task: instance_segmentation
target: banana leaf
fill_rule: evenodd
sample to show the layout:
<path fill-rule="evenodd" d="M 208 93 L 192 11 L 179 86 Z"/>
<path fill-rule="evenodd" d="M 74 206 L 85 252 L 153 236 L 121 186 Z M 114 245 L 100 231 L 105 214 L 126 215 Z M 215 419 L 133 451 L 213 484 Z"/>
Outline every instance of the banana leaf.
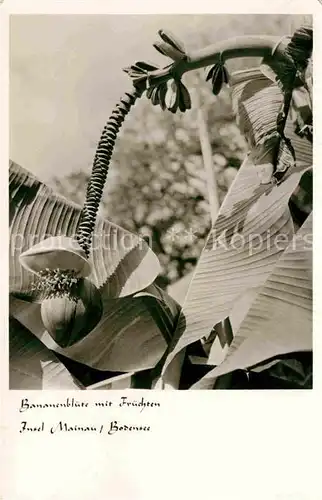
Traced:
<path fill-rule="evenodd" d="M 9 183 L 10 235 L 10 292 L 31 301 L 33 297 L 32 286 L 34 275 L 23 267 L 19 261 L 20 254 L 49 236 L 71 236 L 75 235 L 81 212 L 81 208 L 75 204 L 61 197 L 31 174 L 14 162 L 10 162 Z M 156 256 L 145 242 L 137 236 L 106 220 L 99 217 L 94 232 L 90 262 L 92 272 L 89 278 L 102 292 L 110 297 L 123 297 L 141 290 L 153 282 L 160 271 L 160 265 Z"/>
<path fill-rule="evenodd" d="M 43 345 L 41 341 L 32 334 L 14 318 L 10 317 L 9 320 L 9 385 L 10 389 L 30 390 L 53 389 L 75 389 L 83 389 L 81 383 L 74 378 L 54 354 Z"/>
<path fill-rule="evenodd" d="M 278 85 L 261 73 L 260 69 L 251 69 L 235 73 L 232 82 L 232 97 L 233 109 L 236 115 L 237 123 L 241 131 L 245 136 L 250 147 L 252 156 L 255 164 L 261 164 L 261 158 L 256 159 L 256 153 L 262 151 L 258 146 L 265 137 L 276 128 L 276 119 L 281 109 L 284 100 L 283 93 L 279 85 Z M 312 159 L 313 151 L 311 142 L 297 133 L 297 128 L 294 122 L 294 115 L 299 116 L 299 100 L 304 107 L 303 101 L 307 107 L 310 101 L 310 96 L 303 86 L 293 90 L 293 97 L 290 111 L 285 130 L 285 136 L 290 139 L 296 154 L 296 164 L 312 165 Z M 280 146 L 279 155 L 279 161 L 282 169 L 286 168 L 287 164 L 290 160 L 289 150 L 283 141 Z"/>
<path fill-rule="evenodd" d="M 291 165 L 282 182 L 278 186 L 263 180 L 260 158 L 257 153 L 248 155 L 233 183 L 221 207 L 195 270 L 180 316 L 169 353 L 164 365 L 162 376 L 166 378 L 166 373 L 177 354 L 187 346 L 209 335 L 214 325 L 230 316 L 235 304 L 249 294 L 248 307 L 274 268 L 275 264 L 293 237 L 294 229 L 288 206 L 289 199 L 298 185 L 302 174 L 312 166 L 312 143 L 296 134 L 293 122 L 289 119 L 287 123 L 286 134 L 290 138 L 295 149 L 297 163 Z M 283 98 L 280 88 L 265 76 L 246 72 L 233 90 L 234 107 L 237 112 L 239 124 L 254 150 L 266 135 L 276 128 L 276 120 Z M 209 361 L 215 365 L 223 361 L 228 348 L 227 344 L 223 347 L 217 338 L 214 342 Z M 282 165 L 290 160 L 288 150 L 282 142 L 280 149 L 279 158 Z"/>
<path fill-rule="evenodd" d="M 273 363 L 271 361 L 271 366 L 265 369 L 261 369 L 261 365 L 254 367 L 248 371 L 248 384 L 250 389 L 312 389 L 313 377 L 313 373 L 312 369 L 313 363 L 313 355 L 312 351 L 292 353 L 282 356 L 278 356 L 279 359 Z"/>
<path fill-rule="evenodd" d="M 287 353 L 312 350 L 312 213 L 293 238 L 289 245 L 277 262 L 273 270 L 249 310 L 239 329 L 235 334 L 224 361 L 220 365 L 209 372 L 191 388 L 198 389 L 207 389 L 212 388 L 216 377 L 241 368 L 249 368 L 268 358 Z"/>

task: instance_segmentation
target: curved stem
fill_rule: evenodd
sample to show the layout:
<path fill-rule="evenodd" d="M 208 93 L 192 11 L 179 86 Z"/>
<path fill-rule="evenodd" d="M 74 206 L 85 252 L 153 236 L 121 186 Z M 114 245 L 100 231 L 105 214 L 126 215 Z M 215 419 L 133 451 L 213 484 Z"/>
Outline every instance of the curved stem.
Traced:
<path fill-rule="evenodd" d="M 239 57 L 264 57 L 271 54 L 279 39 L 279 37 L 247 36 L 240 36 L 212 45 L 206 47 L 193 52 L 188 56 L 187 60 L 188 70 L 195 69 L 212 64 L 220 61 L 224 62 L 229 59 Z"/>
<path fill-rule="evenodd" d="M 136 88 L 130 93 L 125 93 L 116 106 L 108 120 L 104 128 L 99 141 L 94 159 L 92 171 L 87 188 L 86 198 L 77 230 L 76 234 L 76 238 L 80 245 L 84 250 L 87 257 L 89 256 L 92 236 L 96 221 L 97 214 L 103 191 L 110 163 L 118 133 L 126 116 L 138 98 L 142 95 L 143 91 Z"/>

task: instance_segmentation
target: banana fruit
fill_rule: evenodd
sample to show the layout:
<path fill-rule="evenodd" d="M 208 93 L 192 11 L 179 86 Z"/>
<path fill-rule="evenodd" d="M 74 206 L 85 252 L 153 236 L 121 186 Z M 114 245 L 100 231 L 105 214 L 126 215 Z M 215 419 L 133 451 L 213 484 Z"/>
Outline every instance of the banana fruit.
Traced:
<path fill-rule="evenodd" d="M 182 113 L 191 108 L 191 100 L 189 92 L 185 85 L 180 80 L 172 78 L 168 80 L 166 79 L 170 77 L 169 68 L 173 67 L 173 63 L 162 70 L 158 67 L 152 64 L 143 61 L 139 61 L 131 66 L 123 69 L 132 79 L 135 86 L 140 86 L 146 91 L 146 95 L 153 105 L 159 105 L 163 110 L 167 109 L 174 114 L 179 109 Z M 187 58 L 184 46 L 171 32 L 159 29 L 158 33 L 162 41 L 156 41 L 153 45 L 161 54 L 171 58 L 175 63 Z"/>
<path fill-rule="evenodd" d="M 163 111 L 164 110 L 166 109 L 165 98 L 167 91 L 167 85 L 168 84 L 164 83 L 158 86 L 158 97 L 159 103 Z"/>
<path fill-rule="evenodd" d="M 178 109 L 184 113 L 187 109 L 191 109 L 191 99 L 188 90 L 184 84 L 180 81 L 173 80 L 168 83 L 168 88 L 165 100 L 166 107 L 170 112 L 175 113 Z"/>
<path fill-rule="evenodd" d="M 189 92 L 185 85 L 179 80 L 172 79 L 165 83 L 161 83 L 160 85 L 148 87 L 146 94 L 147 98 L 150 99 L 153 105 L 160 105 L 163 110 L 167 109 L 174 114 L 178 109 L 184 113 L 187 109 L 191 109 L 191 100 Z"/>
<path fill-rule="evenodd" d="M 214 95 L 218 95 L 222 88 L 223 84 L 229 84 L 229 77 L 228 72 L 224 65 L 221 63 L 216 63 L 215 65 L 211 67 L 207 74 L 206 79 L 206 81 L 211 80 L 212 82 L 213 93 Z"/>
<path fill-rule="evenodd" d="M 136 68 L 137 67 L 141 70 L 147 72 L 155 71 L 155 70 L 159 69 L 159 67 L 155 65 L 150 64 L 143 61 L 139 61 L 135 63 Z"/>
<path fill-rule="evenodd" d="M 157 71 L 160 67 L 144 62 L 140 61 L 128 67 L 123 68 L 123 71 L 127 73 L 132 79 L 135 86 L 141 85 L 145 89 L 147 85 L 148 75 L 149 77 L 149 72 Z"/>
<path fill-rule="evenodd" d="M 183 53 L 177 49 L 170 45 L 162 41 L 161 42 L 157 41 L 157 42 L 153 43 L 154 48 L 163 55 L 164 55 L 171 58 L 171 59 L 175 61 L 179 61 L 185 58 L 186 57 L 185 53 Z"/>
<path fill-rule="evenodd" d="M 180 94 L 179 101 L 179 107 L 180 111 L 184 112 L 185 111 L 188 109 L 191 109 L 191 98 L 188 90 L 184 84 L 180 81 L 179 84 L 179 90 Z"/>
<path fill-rule="evenodd" d="M 184 54 L 185 52 L 185 48 L 184 46 L 171 32 L 160 29 L 158 32 L 159 35 L 163 41 Z"/>
<path fill-rule="evenodd" d="M 182 43 L 177 39 L 174 36 L 171 32 L 163 30 L 159 30 L 158 33 L 162 41 L 157 41 L 152 45 L 163 55 L 169 57 L 176 62 L 186 58 L 186 54 L 185 49 Z"/>
<path fill-rule="evenodd" d="M 165 103 L 166 107 L 170 112 L 174 113 L 177 111 L 179 104 L 179 94 L 177 82 L 175 80 L 171 80 L 167 82 L 167 92 L 165 98 Z"/>

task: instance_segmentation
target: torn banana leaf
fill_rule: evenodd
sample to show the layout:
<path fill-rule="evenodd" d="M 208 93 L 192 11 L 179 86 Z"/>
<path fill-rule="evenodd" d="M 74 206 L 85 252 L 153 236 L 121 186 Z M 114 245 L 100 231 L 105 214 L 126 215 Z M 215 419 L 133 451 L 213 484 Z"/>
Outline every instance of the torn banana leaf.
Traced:
<path fill-rule="evenodd" d="M 266 359 L 286 353 L 312 350 L 312 213 L 296 234 L 282 255 L 276 263 L 273 270 L 267 279 L 249 310 L 239 329 L 236 333 L 223 362 L 192 387 L 196 389 L 208 389 L 212 387 L 216 377 L 240 368 L 251 367 Z"/>
<path fill-rule="evenodd" d="M 260 152 L 261 148 L 259 146 L 263 141 L 266 136 L 276 129 L 276 122 L 278 114 L 281 110 L 284 98 L 281 88 L 264 75 L 259 69 L 241 71 L 234 74 L 232 81 L 232 95 L 233 107 L 239 128 L 246 138 L 251 149 L 252 158 L 255 164 L 261 164 Z M 313 156 L 312 144 L 304 137 L 300 137 L 296 131 L 292 110 L 295 103 L 294 100 L 286 123 L 285 132 L 285 136 L 290 139 L 295 152 L 297 165 L 312 166 L 312 154 Z M 282 142 L 278 157 L 281 170 L 286 169 L 292 161 L 289 150 L 286 144 Z"/>
<path fill-rule="evenodd" d="M 257 70 L 246 70 L 233 80 L 233 101 L 239 124 L 252 149 L 252 153 L 245 161 L 239 171 L 222 205 L 199 260 L 187 294 L 168 356 L 163 368 L 162 376 L 166 378 L 166 373 L 177 354 L 187 346 L 209 335 L 214 325 L 228 317 L 237 301 L 241 300 L 245 294 L 254 291 L 263 284 L 273 269 L 275 264 L 293 237 L 293 223 L 288 207 L 289 198 L 297 187 L 303 173 L 312 166 L 312 144 L 305 138 L 301 138 L 296 134 L 292 120 L 287 120 L 286 135 L 290 138 L 295 149 L 297 164 L 290 163 L 290 153 L 283 142 L 280 148 L 279 161 L 289 167 L 288 171 L 280 185 L 276 186 L 269 182 L 263 184 L 261 164 L 256 154 L 256 148 L 263 138 L 276 129 L 276 120 L 283 101 L 283 96 L 279 87 Z M 223 361 L 227 350 L 216 337 L 210 353 L 209 363 L 216 365 Z"/>

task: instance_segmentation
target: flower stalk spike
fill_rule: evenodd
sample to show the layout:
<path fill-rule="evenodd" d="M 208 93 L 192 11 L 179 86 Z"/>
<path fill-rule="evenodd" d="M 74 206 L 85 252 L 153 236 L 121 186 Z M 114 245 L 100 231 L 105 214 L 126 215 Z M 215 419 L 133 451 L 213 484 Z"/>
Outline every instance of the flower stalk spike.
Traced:
<path fill-rule="evenodd" d="M 140 98 L 145 88 L 146 84 L 144 82 L 144 86 L 135 87 L 133 91 L 124 95 L 113 111 L 104 128 L 99 141 L 94 159 L 92 170 L 89 182 L 87 187 L 86 198 L 77 230 L 76 235 L 77 240 L 88 258 L 90 251 L 91 243 L 97 215 L 107 175 L 117 136 L 125 118 L 138 98 Z"/>

